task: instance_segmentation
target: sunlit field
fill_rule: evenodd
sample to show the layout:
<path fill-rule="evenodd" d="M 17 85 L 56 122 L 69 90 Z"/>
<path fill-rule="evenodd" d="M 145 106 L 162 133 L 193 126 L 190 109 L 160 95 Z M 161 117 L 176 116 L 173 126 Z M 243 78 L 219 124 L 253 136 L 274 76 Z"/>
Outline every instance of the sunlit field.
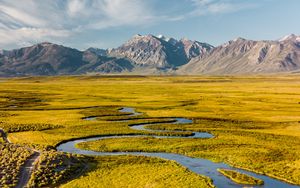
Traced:
<path fill-rule="evenodd" d="M 100 157 L 87 157 L 60 153 L 55 151 L 55 146 L 64 141 L 77 138 L 106 135 L 147 135 L 152 134 L 185 136 L 189 133 L 172 132 L 176 130 L 200 131 L 212 133 L 215 137 L 208 139 L 160 138 L 144 137 L 108 139 L 80 144 L 76 147 L 98 151 L 135 151 L 176 153 L 194 157 L 204 158 L 220 162 L 224 162 L 233 166 L 268 175 L 300 186 L 300 76 L 238 77 L 183 77 L 101 76 L 68 77 L 43 77 L 19 78 L 4 80 L 0 84 L 0 126 L 8 135 L 8 139 L 13 143 L 43 151 L 43 160 L 37 165 L 42 164 L 38 169 L 49 173 L 49 177 L 45 177 L 40 173 L 35 173 L 31 180 L 31 184 L 44 186 L 53 185 L 63 185 L 63 187 L 84 187 L 96 185 L 103 183 L 103 187 L 121 187 L 127 185 L 131 187 L 162 187 L 166 184 L 172 186 L 176 183 L 177 187 L 212 187 L 206 177 L 197 175 L 174 162 L 155 158 L 128 156 Z M 166 133 L 150 133 L 146 131 L 133 130 L 127 125 L 144 122 L 157 122 L 166 121 L 173 117 L 184 117 L 194 120 L 192 124 L 181 125 L 165 124 L 158 124 L 147 127 L 151 129 L 170 130 Z M 143 114 L 131 119 L 126 113 L 117 111 L 122 107 L 132 107 Z M 13 150 L 22 151 L 0 142 L 1 150 L 10 147 L 0 154 L 0 159 L 5 160 L 5 155 Z M 19 163 L 15 162 L 15 166 L 19 167 L 29 153 L 20 156 Z M 66 167 L 63 172 L 56 172 L 56 163 Z M 16 172 L 7 172 L 12 174 L 13 180 L 10 184 L 15 185 L 17 181 Z M 2 185 L 9 180 L 1 173 L 0 177 Z M 82 118 L 96 116 L 96 121 L 87 121 Z M 129 118 L 127 122 L 112 121 Z M 150 180 L 140 182 L 140 178 L 147 178 Z M 183 176 L 174 176 L 172 171 Z M 116 177 L 112 182 L 109 177 Z M 1 172 L 7 168 L 1 167 Z M 51 174 L 56 173 L 51 179 Z"/>
<path fill-rule="evenodd" d="M 92 167 L 90 171 L 86 175 L 63 186 L 64 188 L 83 187 L 133 187 L 131 188 L 140 187 L 175 187 L 179 188 L 184 187 L 201 187 L 206 188 L 212 187 L 211 182 L 205 178 L 197 175 L 189 171 L 172 161 L 168 161 L 154 158 L 126 156 L 111 157 L 98 157 L 90 164 Z"/>

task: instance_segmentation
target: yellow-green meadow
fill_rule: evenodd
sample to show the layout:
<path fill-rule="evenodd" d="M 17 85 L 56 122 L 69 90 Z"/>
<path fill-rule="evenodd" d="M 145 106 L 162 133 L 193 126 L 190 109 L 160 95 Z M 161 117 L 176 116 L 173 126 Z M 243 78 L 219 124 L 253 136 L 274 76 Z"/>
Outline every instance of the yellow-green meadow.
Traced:
<path fill-rule="evenodd" d="M 291 75 L 283 76 L 227 77 L 176 76 L 76 76 L 12 78 L 0 83 L 0 127 L 8 134 L 8 138 L 12 143 L 36 149 L 44 152 L 44 163 L 50 166 L 48 171 L 50 175 L 58 166 L 52 167 L 57 161 L 66 167 L 63 173 L 57 172 L 54 179 L 46 177 L 40 178 L 39 172 L 34 174 L 39 181 L 32 181 L 45 186 L 50 185 L 61 185 L 65 187 L 86 187 L 101 184 L 102 187 L 163 187 L 164 185 L 182 187 L 210 187 L 210 180 L 194 173 L 174 162 L 161 159 L 137 156 L 88 157 L 63 154 L 54 150 L 56 145 L 64 141 L 77 138 L 106 135 L 165 135 L 187 136 L 194 131 L 211 133 L 215 136 L 209 139 L 161 138 L 148 137 L 114 138 L 78 144 L 77 147 L 96 151 L 113 151 L 164 152 L 181 154 L 192 157 L 209 159 L 218 162 L 224 162 L 232 166 L 260 173 L 295 184 L 300 185 L 300 77 Z M 169 121 L 174 117 L 182 117 L 194 120 L 192 124 L 157 124 L 147 126 L 151 129 L 170 130 L 166 133 L 153 133 L 131 129 L 128 125 L 139 123 Z M 135 117 L 131 117 L 119 111 L 123 107 L 131 107 L 141 114 Z M 95 117 L 95 121 L 86 121 L 84 117 Z M 185 130 L 191 133 L 173 132 L 179 130 Z M 72 169 L 79 175 L 69 175 Z M 138 181 L 147 177 L 150 181 Z M 5 153 L 1 153 L 0 158 L 4 158 Z M 125 119 L 128 121 L 112 121 Z M 176 172 L 177 177 L 171 172 Z"/>

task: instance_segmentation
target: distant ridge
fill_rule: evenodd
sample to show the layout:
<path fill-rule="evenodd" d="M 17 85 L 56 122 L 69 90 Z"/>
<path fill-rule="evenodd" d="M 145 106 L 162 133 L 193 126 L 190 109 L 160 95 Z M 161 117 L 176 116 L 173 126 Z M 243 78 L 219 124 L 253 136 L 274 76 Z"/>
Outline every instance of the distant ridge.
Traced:
<path fill-rule="evenodd" d="M 179 73 L 182 74 L 212 74 L 216 75 L 233 74 L 260 74 L 267 73 L 290 72 L 295 71 L 300 69 L 300 38 L 295 35 L 289 35 L 277 41 L 255 41 L 239 38 L 217 47 L 204 57 L 197 57 L 193 59 L 187 64 L 180 68 Z"/>
<path fill-rule="evenodd" d="M 109 73 L 115 73 L 125 71 L 130 71 L 132 68 L 131 62 L 125 59 L 115 58 L 116 57 L 101 56 L 97 51 L 89 49 L 83 52 L 78 50 L 50 43 L 41 43 L 28 47 L 22 48 L 9 51 L 3 51 L 0 55 L 0 76 L 10 76 L 43 75 L 58 75 L 81 74 L 85 74 L 90 72 Z"/>
<path fill-rule="evenodd" d="M 161 35 L 156 36 L 150 35 L 135 35 L 124 44 L 116 48 L 108 50 L 103 49 L 91 48 L 84 51 L 46 42 L 23 48 L 12 50 L 0 50 L 0 76 L 5 77 L 12 76 L 59 75 L 100 74 L 139 74 L 143 75 L 160 74 L 190 74 L 196 75 L 200 74 L 211 75 L 259 74 L 293 72 L 300 72 L 300 37 L 294 34 L 288 35 L 278 40 L 268 41 L 269 40 L 256 41 L 239 38 L 230 41 L 222 45 L 215 47 L 209 44 L 191 40 L 184 38 L 179 40 Z"/>

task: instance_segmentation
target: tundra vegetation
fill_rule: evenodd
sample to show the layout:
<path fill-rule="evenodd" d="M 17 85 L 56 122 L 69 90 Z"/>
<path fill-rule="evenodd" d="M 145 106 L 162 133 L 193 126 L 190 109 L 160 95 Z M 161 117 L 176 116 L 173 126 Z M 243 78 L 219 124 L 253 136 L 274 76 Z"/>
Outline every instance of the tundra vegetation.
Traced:
<path fill-rule="evenodd" d="M 264 183 L 263 181 L 254 177 L 232 170 L 224 169 L 218 169 L 218 171 L 222 174 L 235 182 L 240 184 L 253 185 L 263 185 Z"/>
<path fill-rule="evenodd" d="M 68 179 L 71 179 L 77 177 L 77 174 L 80 175 L 86 167 L 86 163 L 89 163 L 89 160 L 84 158 L 80 156 L 76 156 L 69 154 L 64 154 L 57 152 L 54 150 L 47 150 L 42 152 L 41 157 L 38 162 L 37 168 L 33 173 L 29 182 L 29 187 L 41 187 L 56 186 L 64 182 Z"/>
<path fill-rule="evenodd" d="M 27 158 L 31 155 L 30 150 L 26 153 L 28 147 L 38 149 L 42 154 L 30 182 L 35 185 L 43 186 L 58 185 L 72 186 L 97 185 L 101 182 L 107 182 L 103 185 L 117 186 L 121 181 L 133 187 L 143 184 L 158 187 L 162 186 L 168 179 L 170 187 L 174 181 L 183 187 L 189 187 L 191 180 L 197 185 L 210 186 L 206 178 L 196 175 L 173 162 L 154 158 L 128 156 L 98 157 L 93 158 L 59 153 L 54 150 L 55 146 L 63 141 L 76 138 L 106 135 L 148 135 L 147 137 L 107 139 L 81 144 L 76 147 L 100 151 L 136 151 L 169 152 L 182 154 L 193 157 L 199 157 L 217 161 L 222 161 L 233 166 L 268 175 L 300 186 L 300 77 L 296 75 L 283 76 L 229 77 L 198 77 L 194 76 L 182 77 L 101 76 L 35 77 L 9 79 L 0 83 L 0 125 L 8 134 L 8 139 L 14 144 L 6 144 L 0 141 L 1 151 L 0 157 L 2 161 L 8 160 L 13 162 L 1 163 L 1 185 L 15 185 L 18 180 L 19 169 Z M 164 139 L 151 137 L 154 133 L 143 131 L 133 130 L 128 126 L 139 123 L 160 122 L 170 121 L 171 117 L 182 117 L 193 119 L 193 123 L 184 125 L 168 124 L 149 125 L 148 128 L 170 130 L 160 135 L 172 135 L 187 136 L 194 131 L 213 133 L 214 138 L 208 139 L 186 139 L 180 138 Z M 133 107 L 142 114 L 135 117 L 118 111 L 123 106 Z M 108 182 L 107 174 L 116 177 L 116 181 Z M 142 177 L 153 178 L 148 182 L 138 182 Z M 185 176 L 181 177 L 172 175 L 173 170 Z M 84 117 L 95 117 L 95 121 L 86 121 Z M 185 129 L 191 133 L 173 132 Z M 117 173 L 129 170 L 130 174 Z M 18 155 L 17 149 L 23 154 Z M 17 168 L 10 168 L 13 164 Z M 47 172 L 44 176 L 41 171 Z M 92 178 L 96 176 L 101 178 Z"/>
<path fill-rule="evenodd" d="M 92 168 L 86 175 L 81 177 L 62 186 L 63 188 L 84 187 L 99 187 L 103 188 L 110 187 L 177 187 L 201 187 L 206 188 L 213 187 L 212 182 L 208 178 L 200 176 L 188 170 L 174 162 L 150 157 L 134 156 L 105 156 L 101 157 L 96 157 L 94 161 L 90 164 Z"/>
<path fill-rule="evenodd" d="M 15 187 L 18 183 L 18 176 L 20 171 L 22 167 L 26 161 L 33 153 L 32 151 L 22 147 L 18 146 L 12 144 L 0 143 L 0 165 L 1 163 L 0 170 L 0 187 Z"/>

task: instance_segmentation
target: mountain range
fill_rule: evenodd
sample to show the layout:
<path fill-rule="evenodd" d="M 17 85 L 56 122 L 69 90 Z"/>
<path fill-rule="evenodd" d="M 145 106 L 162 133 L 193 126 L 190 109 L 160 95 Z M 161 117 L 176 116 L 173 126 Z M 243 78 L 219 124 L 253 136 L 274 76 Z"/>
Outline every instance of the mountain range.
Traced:
<path fill-rule="evenodd" d="M 269 73 L 296 72 L 300 72 L 300 37 L 292 34 L 285 37 L 279 40 L 272 40 L 257 41 L 238 38 L 216 47 L 206 43 L 190 40 L 185 38 L 178 40 L 160 35 L 159 36 L 149 35 L 136 35 L 120 46 L 112 49 L 104 49 L 90 48 L 84 51 L 46 42 L 23 48 L 12 50 L 0 50 L 0 76 L 4 77 L 11 76 L 58 75 L 99 74 L 171 74 L 194 75 L 202 74 L 209 75 L 261 74 Z"/>

